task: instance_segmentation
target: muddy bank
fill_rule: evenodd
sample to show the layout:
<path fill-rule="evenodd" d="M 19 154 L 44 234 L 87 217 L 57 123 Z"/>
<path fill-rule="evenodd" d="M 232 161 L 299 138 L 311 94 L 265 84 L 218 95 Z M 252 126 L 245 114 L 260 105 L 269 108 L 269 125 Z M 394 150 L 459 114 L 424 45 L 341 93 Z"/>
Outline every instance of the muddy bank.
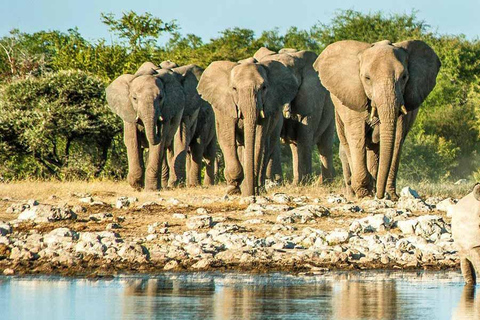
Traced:
<path fill-rule="evenodd" d="M 107 276 L 123 273 L 147 273 L 169 271 L 235 270 L 253 272 L 286 271 L 298 273 L 321 273 L 330 270 L 393 269 L 441 269 L 458 268 L 459 262 L 451 235 L 449 219 L 446 213 L 455 200 L 436 198 L 420 199 L 414 190 L 404 189 L 400 201 L 378 200 L 366 200 L 356 203 L 349 202 L 340 195 L 330 194 L 318 198 L 275 193 L 253 199 L 212 195 L 195 195 L 163 198 L 159 195 L 152 201 L 140 203 L 135 197 L 119 196 L 113 200 L 87 194 L 74 194 L 66 201 L 53 197 L 44 201 L 3 198 L 0 204 L 0 272 L 6 275 L 31 274 L 49 274 Z"/>

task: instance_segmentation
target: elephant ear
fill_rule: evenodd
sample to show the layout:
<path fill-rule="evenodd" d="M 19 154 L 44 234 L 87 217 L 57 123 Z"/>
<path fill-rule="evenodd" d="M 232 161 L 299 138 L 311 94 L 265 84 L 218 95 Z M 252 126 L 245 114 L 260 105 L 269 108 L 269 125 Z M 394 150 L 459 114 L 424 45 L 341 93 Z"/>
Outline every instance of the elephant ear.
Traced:
<path fill-rule="evenodd" d="M 290 103 L 296 96 L 300 85 L 298 81 L 291 70 L 283 64 L 274 60 L 266 61 L 260 63 L 266 70 L 268 78 L 268 85 L 264 105 L 264 110 L 266 117 L 271 116 L 282 107 L 286 104 Z"/>
<path fill-rule="evenodd" d="M 176 115 L 184 110 L 185 106 L 185 94 L 182 86 L 179 80 L 178 75 L 174 74 L 171 70 L 165 69 L 160 69 L 157 75 L 155 75 L 156 79 L 162 83 L 164 91 L 164 96 L 160 110 L 161 115 L 166 122 L 170 121 Z"/>
<path fill-rule="evenodd" d="M 106 98 L 109 106 L 111 110 L 122 118 L 125 122 L 134 123 L 136 120 L 136 113 L 131 103 L 129 96 L 129 85 L 131 81 L 136 77 L 130 74 L 125 74 L 120 76 L 111 83 L 106 89 Z"/>
<path fill-rule="evenodd" d="M 480 201 L 480 183 L 477 183 L 474 188 L 473 190 L 473 194 L 476 200 L 479 201 Z"/>
<path fill-rule="evenodd" d="M 277 53 L 265 47 L 262 47 L 256 51 L 253 57 L 255 60 L 260 61 L 265 57 L 267 56 L 276 54 Z"/>
<path fill-rule="evenodd" d="M 437 75 L 441 66 L 441 63 L 438 57 L 432 48 L 428 46 L 425 42 L 417 40 L 413 40 L 393 44 L 397 47 L 400 47 L 406 50 L 408 54 L 408 61 L 409 79 L 405 88 L 404 99 L 405 105 L 408 111 L 411 111 L 419 107 L 433 89 L 435 87 Z"/>
<path fill-rule="evenodd" d="M 139 68 L 135 74 L 135 76 L 146 75 L 153 75 L 157 73 L 157 69 L 158 71 L 160 68 L 151 62 L 144 62 Z"/>
<path fill-rule="evenodd" d="M 314 68 L 319 74 L 322 84 L 346 106 L 357 111 L 363 110 L 367 104 L 368 100 L 366 95 L 360 78 L 359 71 L 360 61 L 357 55 L 372 45 L 362 42 L 350 40 L 336 42 L 327 46 L 314 63 Z"/>
<path fill-rule="evenodd" d="M 212 63 L 206 68 L 201 77 L 197 88 L 198 92 L 204 100 L 211 104 L 213 108 L 233 118 L 237 118 L 237 108 L 234 102 L 230 86 L 230 76 L 232 69 L 238 64 L 230 61 L 217 61 Z"/>

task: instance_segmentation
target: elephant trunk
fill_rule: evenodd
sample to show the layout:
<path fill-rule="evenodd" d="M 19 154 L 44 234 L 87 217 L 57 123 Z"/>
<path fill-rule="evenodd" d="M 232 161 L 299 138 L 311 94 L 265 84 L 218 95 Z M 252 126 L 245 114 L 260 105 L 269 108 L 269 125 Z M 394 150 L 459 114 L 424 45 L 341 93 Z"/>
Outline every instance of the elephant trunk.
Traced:
<path fill-rule="evenodd" d="M 248 90 L 248 92 L 243 95 L 243 99 L 240 100 L 239 106 L 244 118 L 244 143 L 245 147 L 243 163 L 245 180 L 243 191 L 243 196 L 251 196 L 255 195 L 256 180 L 255 173 L 255 142 L 256 138 L 257 100 L 253 90 Z"/>
<path fill-rule="evenodd" d="M 159 117 L 158 111 L 154 108 L 149 107 L 146 112 L 142 112 L 140 117 L 145 127 L 145 131 L 146 137 L 150 145 L 157 145 L 161 142 L 161 137 L 158 126 L 157 122 Z"/>
<path fill-rule="evenodd" d="M 382 199 L 384 196 L 386 184 L 391 167 L 394 149 L 397 118 L 401 103 L 395 96 L 390 98 L 387 94 L 386 100 L 377 105 L 380 122 L 380 144 L 379 161 L 376 185 L 376 195 L 378 199 Z"/>

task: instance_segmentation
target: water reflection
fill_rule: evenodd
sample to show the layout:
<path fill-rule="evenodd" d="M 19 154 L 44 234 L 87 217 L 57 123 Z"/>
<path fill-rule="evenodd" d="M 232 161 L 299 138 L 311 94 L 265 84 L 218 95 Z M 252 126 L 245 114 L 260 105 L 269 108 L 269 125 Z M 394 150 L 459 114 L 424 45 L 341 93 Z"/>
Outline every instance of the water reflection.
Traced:
<path fill-rule="evenodd" d="M 463 289 L 458 305 L 454 311 L 452 319 L 458 320 L 463 319 L 480 319 L 480 293 L 476 292 L 475 286 L 470 285 L 466 285 Z"/>
<path fill-rule="evenodd" d="M 297 277 L 286 275 L 192 274 L 167 274 L 151 277 L 122 277 L 111 280 L 96 280 L 57 278 L 10 278 L 0 277 L 0 319 L 163 319 L 167 318 L 190 319 L 362 319 L 480 319 L 480 294 L 475 294 L 475 287 L 464 287 L 461 276 L 458 272 L 420 273 L 345 273 L 328 273 L 314 277 Z"/>

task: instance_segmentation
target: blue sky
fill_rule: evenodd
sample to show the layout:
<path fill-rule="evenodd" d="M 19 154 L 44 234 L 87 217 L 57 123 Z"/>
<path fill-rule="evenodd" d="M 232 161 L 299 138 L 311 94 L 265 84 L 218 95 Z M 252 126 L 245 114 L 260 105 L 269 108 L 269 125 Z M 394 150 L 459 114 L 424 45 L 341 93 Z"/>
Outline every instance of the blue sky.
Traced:
<path fill-rule="evenodd" d="M 293 25 L 306 30 L 319 21 L 327 23 L 338 9 L 352 9 L 367 13 L 379 10 L 389 13 L 409 13 L 414 9 L 418 10 L 418 16 L 440 32 L 450 34 L 464 34 L 471 39 L 477 38 L 480 33 L 480 0 L 372 0 L 366 1 L 344 0 L 227 0 L 223 1 L 205 0 L 81 0 L 0 0 L 0 36 L 6 35 L 13 27 L 25 32 L 32 32 L 42 30 L 59 30 L 64 31 L 77 26 L 82 35 L 90 40 L 101 38 L 111 39 L 111 37 L 106 26 L 100 22 L 100 12 L 111 12 L 119 16 L 122 11 L 134 10 L 139 13 L 149 12 L 166 21 L 176 19 L 181 28 L 181 34 L 192 33 L 200 36 L 205 40 L 217 36 L 219 31 L 229 27 L 241 27 L 253 29 L 257 34 L 264 30 L 280 27 L 281 32 Z"/>

